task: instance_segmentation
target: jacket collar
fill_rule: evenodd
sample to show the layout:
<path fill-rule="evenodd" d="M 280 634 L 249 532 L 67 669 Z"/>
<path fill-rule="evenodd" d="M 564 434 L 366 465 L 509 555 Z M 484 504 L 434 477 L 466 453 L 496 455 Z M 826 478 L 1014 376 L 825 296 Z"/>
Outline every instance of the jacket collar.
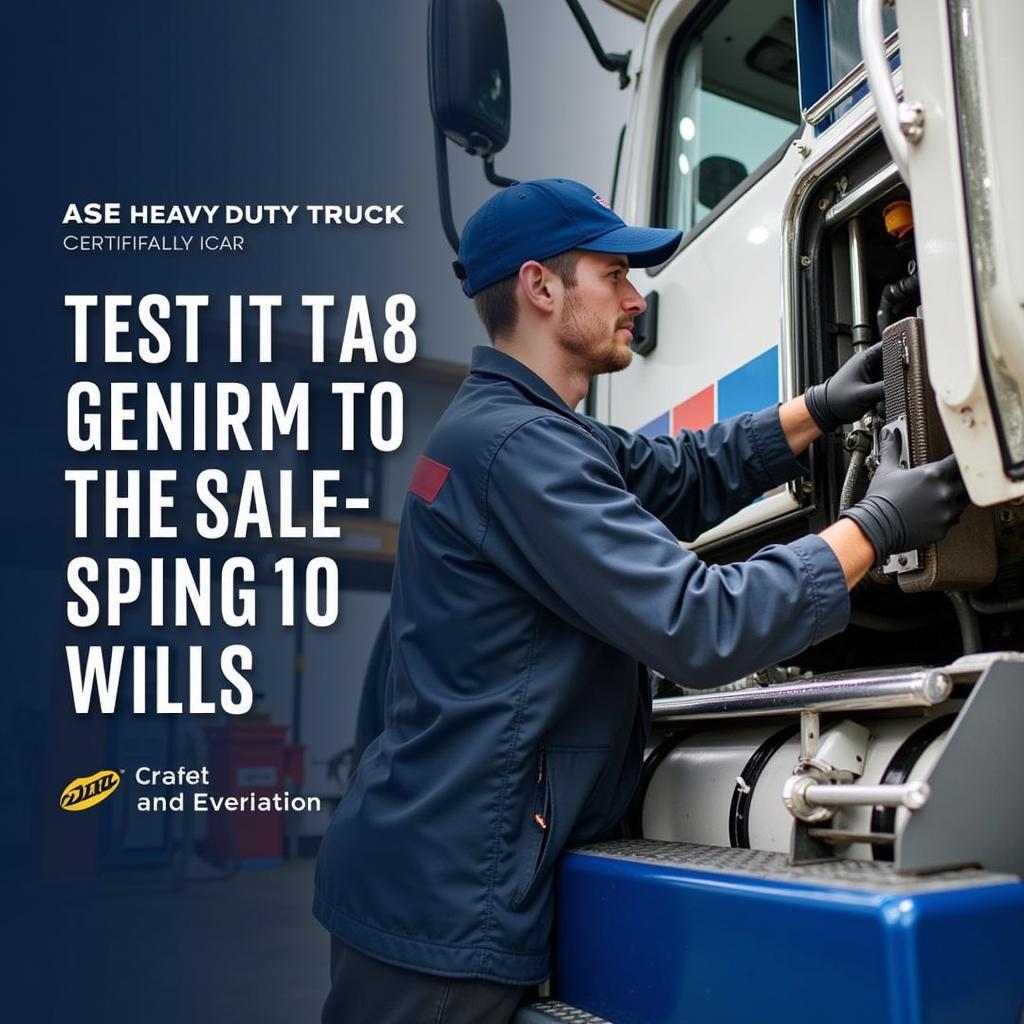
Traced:
<path fill-rule="evenodd" d="M 471 372 L 478 375 L 493 377 L 509 380 L 527 393 L 532 398 L 541 404 L 554 407 L 561 413 L 570 415 L 575 419 L 579 420 L 575 413 L 555 391 L 540 377 L 521 362 L 513 357 L 489 346 L 475 346 L 472 351 Z"/>

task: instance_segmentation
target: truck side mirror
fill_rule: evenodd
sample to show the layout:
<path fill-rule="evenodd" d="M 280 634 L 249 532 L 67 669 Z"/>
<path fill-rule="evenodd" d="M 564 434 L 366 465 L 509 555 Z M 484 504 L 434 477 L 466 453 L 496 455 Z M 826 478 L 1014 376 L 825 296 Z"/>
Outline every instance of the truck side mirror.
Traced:
<path fill-rule="evenodd" d="M 431 0 L 429 15 L 429 70 L 431 109 L 438 130 L 470 154 L 489 157 L 502 150 L 508 141 L 510 129 L 510 70 L 507 37 L 503 12 L 498 0 Z"/>

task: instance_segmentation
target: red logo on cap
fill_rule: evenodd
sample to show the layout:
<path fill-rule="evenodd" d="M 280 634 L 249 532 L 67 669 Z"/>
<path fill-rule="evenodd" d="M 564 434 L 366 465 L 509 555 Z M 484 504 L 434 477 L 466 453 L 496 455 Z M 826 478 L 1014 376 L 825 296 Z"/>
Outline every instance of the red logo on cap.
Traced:
<path fill-rule="evenodd" d="M 610 210 L 611 208 L 609 202 L 601 196 L 595 193 L 592 198 L 600 205 L 605 208 Z"/>

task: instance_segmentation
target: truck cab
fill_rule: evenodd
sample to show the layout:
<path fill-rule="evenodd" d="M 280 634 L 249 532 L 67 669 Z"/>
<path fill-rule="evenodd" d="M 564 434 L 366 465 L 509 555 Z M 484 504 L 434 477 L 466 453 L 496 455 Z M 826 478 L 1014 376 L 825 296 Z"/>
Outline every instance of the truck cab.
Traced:
<path fill-rule="evenodd" d="M 967 7 L 951 22 L 945 3 L 907 5 L 911 31 L 898 31 L 893 9 L 884 14 L 881 60 L 896 67 L 890 87 L 902 96 L 904 75 L 912 75 L 908 107 L 924 100 L 920 138 L 909 149 L 910 166 L 902 173 L 885 144 L 860 56 L 856 9 L 850 4 L 731 1 L 727 3 L 624 5 L 647 16 L 643 48 L 633 59 L 634 100 L 617 174 L 615 204 L 627 221 L 680 228 L 685 232 L 679 251 L 663 266 L 633 273 L 641 290 L 656 298 L 657 312 L 629 372 L 597 379 L 594 409 L 600 417 L 649 434 L 701 427 L 739 411 L 789 398 L 830 373 L 857 347 L 880 339 L 879 316 L 919 315 L 935 411 L 977 506 L 997 506 L 996 519 L 1008 520 L 1024 486 L 1015 453 L 1021 415 L 1018 360 L 1024 336 L 1011 220 L 1014 127 L 1009 111 L 969 111 L 969 97 L 959 95 L 965 80 L 1003 103 L 1020 92 L 1013 60 L 963 55 L 956 39 L 976 41 L 983 26 L 964 32 Z M 846 431 L 817 445 L 810 476 L 784 493 L 769 495 L 696 542 L 708 554 L 786 533 L 783 524 L 795 515 L 816 530 L 834 518 L 850 456 Z M 1019 14 L 1010 4 L 987 6 L 986 38 L 1013 38 Z M 994 260 L 1003 260 L 997 284 L 974 280 Z"/>
<path fill-rule="evenodd" d="M 1016 183 L 1024 156 L 1024 125 L 1014 105 L 1024 93 L 1024 64 L 1014 50 L 1024 38 L 1024 7 L 1011 0 L 905 0 L 897 8 L 868 0 L 606 0 L 644 23 L 643 44 L 616 67 L 633 100 L 620 141 L 611 203 L 628 223 L 682 229 L 682 243 L 667 263 L 630 275 L 648 302 L 629 370 L 594 380 L 588 412 L 642 434 L 671 434 L 794 397 L 867 345 L 883 341 L 887 396 L 873 413 L 814 443 L 806 476 L 763 497 L 691 543 L 706 561 L 729 562 L 826 526 L 863 493 L 875 465 L 881 427 L 896 431 L 907 466 L 955 453 L 973 504 L 943 543 L 892 557 L 853 591 L 850 628 L 793 659 L 709 692 L 695 679 L 656 679 L 652 730 L 640 792 L 617 837 L 568 853 L 561 863 L 551 999 L 523 1013 L 522 1021 L 586 1019 L 641 1022 L 783 1020 L 826 1004 L 832 1021 L 1020 1021 L 1024 998 L 1021 970 L 1006 957 L 1024 938 L 1024 833 L 995 779 L 1014 779 L 1024 765 L 1017 733 L 1024 722 L 1024 234 L 1024 200 Z M 475 142 L 492 169 L 494 149 Z"/>

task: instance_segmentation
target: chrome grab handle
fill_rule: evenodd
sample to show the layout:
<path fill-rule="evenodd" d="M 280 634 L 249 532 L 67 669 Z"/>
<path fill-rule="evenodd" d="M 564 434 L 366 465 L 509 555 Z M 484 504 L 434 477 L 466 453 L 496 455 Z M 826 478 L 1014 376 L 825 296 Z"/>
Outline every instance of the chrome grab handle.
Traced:
<path fill-rule="evenodd" d="M 858 0 L 858 28 L 865 73 L 875 104 L 879 126 L 895 164 L 902 178 L 909 184 L 909 145 L 918 142 L 923 134 L 924 113 L 920 104 L 898 101 L 892 80 L 886 52 L 882 23 L 882 8 L 889 0 Z"/>

